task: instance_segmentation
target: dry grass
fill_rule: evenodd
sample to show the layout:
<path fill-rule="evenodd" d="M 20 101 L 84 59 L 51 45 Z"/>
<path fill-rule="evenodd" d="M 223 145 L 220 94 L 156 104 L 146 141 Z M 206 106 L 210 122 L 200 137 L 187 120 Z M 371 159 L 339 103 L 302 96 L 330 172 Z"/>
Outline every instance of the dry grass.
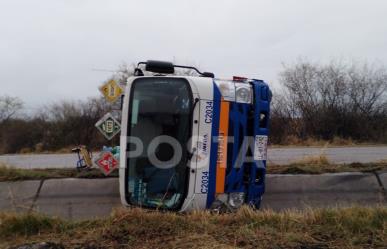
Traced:
<path fill-rule="evenodd" d="M 370 208 L 322 209 L 315 210 L 278 212 L 268 211 L 255 211 L 246 207 L 235 213 L 218 215 L 207 212 L 195 212 L 187 214 L 165 213 L 135 209 L 117 210 L 110 218 L 90 221 L 76 222 L 70 222 L 34 214 L 22 215 L 0 214 L 0 246 L 4 247 L 23 243 L 38 242 L 58 242 L 66 248 L 237 248 L 384 248 L 387 244 L 387 207 Z"/>
<path fill-rule="evenodd" d="M 312 165 L 310 164 L 316 165 L 320 165 L 322 166 L 331 164 L 329 161 L 329 160 L 326 155 L 325 155 L 323 151 L 321 154 L 317 155 L 307 156 L 297 161 L 293 162 L 293 164 L 297 164 Z"/>
<path fill-rule="evenodd" d="M 33 147 L 25 147 L 20 149 L 16 154 L 32 154 L 30 155 L 37 154 L 66 154 L 73 153 L 72 150 L 72 149 L 77 146 L 69 146 L 58 149 L 45 150 L 43 147 L 43 146 L 40 142 Z M 0 150 L 0 155 L 6 153 L 6 152 Z"/>
<path fill-rule="evenodd" d="M 283 141 L 279 144 L 274 144 L 270 146 L 275 147 L 280 146 L 278 147 L 287 146 L 302 146 L 321 147 L 326 146 L 330 147 L 343 146 L 362 146 L 373 145 L 377 145 L 380 143 L 366 142 L 362 142 L 354 141 L 353 139 L 349 138 L 333 137 L 333 139 L 329 140 L 324 140 L 316 138 L 310 137 L 306 139 L 302 139 L 297 136 L 291 135 L 283 139 Z"/>
<path fill-rule="evenodd" d="M 304 157 L 303 159 L 293 162 L 288 165 L 273 165 L 269 164 L 267 168 L 267 173 L 272 174 L 318 174 L 331 173 L 354 172 L 361 172 L 366 173 L 379 171 L 383 170 L 387 170 L 387 160 L 383 160 L 378 162 L 368 163 L 361 163 L 339 164 L 334 164 L 329 161 L 323 149 L 319 155 Z"/>
<path fill-rule="evenodd" d="M 287 165 L 278 165 L 268 164 L 267 171 L 268 174 L 317 174 L 330 173 L 353 172 L 373 172 L 383 170 L 387 170 L 387 160 L 371 163 L 332 164 L 324 155 L 318 155 L 316 156 L 307 157 Z M 75 169 L 18 169 L 0 164 L 0 181 L 11 181 L 34 180 L 69 178 L 88 178 L 92 179 L 99 178 L 107 178 L 100 170 L 95 168 L 85 171 L 78 171 Z M 118 177 L 118 171 L 115 171 L 107 177 Z"/>
<path fill-rule="evenodd" d="M 98 169 L 94 168 L 89 170 L 79 171 L 75 169 L 20 169 L 14 168 L 0 163 L 0 181 L 10 181 L 33 180 L 51 179 L 62 178 L 105 178 L 106 176 Z M 117 177 L 119 172 L 115 171 L 108 177 Z"/>

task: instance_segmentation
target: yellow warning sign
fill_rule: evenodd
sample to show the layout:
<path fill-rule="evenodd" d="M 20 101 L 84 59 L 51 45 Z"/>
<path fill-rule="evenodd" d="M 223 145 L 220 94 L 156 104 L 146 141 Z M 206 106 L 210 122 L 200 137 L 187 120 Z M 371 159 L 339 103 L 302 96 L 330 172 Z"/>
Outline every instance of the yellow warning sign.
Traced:
<path fill-rule="evenodd" d="M 121 87 L 117 84 L 115 80 L 109 80 L 108 82 L 103 85 L 99 88 L 100 91 L 108 101 L 113 103 L 114 102 L 122 95 L 123 91 Z"/>

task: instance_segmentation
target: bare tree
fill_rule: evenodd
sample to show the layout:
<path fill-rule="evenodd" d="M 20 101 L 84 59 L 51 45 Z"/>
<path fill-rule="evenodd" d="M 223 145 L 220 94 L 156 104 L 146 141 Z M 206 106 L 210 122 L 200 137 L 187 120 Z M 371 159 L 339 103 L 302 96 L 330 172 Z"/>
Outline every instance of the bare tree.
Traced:
<path fill-rule="evenodd" d="M 17 97 L 13 97 L 5 95 L 4 96 L 0 96 L 0 122 L 4 122 L 10 119 L 11 118 L 19 111 L 23 108 L 23 102 Z"/>
<path fill-rule="evenodd" d="M 348 73 L 350 81 L 349 86 L 350 91 L 349 96 L 353 104 L 353 107 L 356 112 L 360 112 L 364 115 L 374 114 L 383 111 L 387 102 L 387 72 L 385 68 L 379 66 L 375 66 L 371 67 L 367 64 L 362 65 L 358 65 L 354 64 L 349 70 Z"/>
<path fill-rule="evenodd" d="M 129 77 L 134 75 L 134 69 L 136 68 L 136 64 L 132 63 L 132 64 L 121 63 L 123 64 L 119 65 L 117 72 L 116 72 L 112 75 L 110 79 L 114 79 L 118 80 L 118 83 L 122 84 L 120 85 L 125 85 L 127 82 L 127 80 Z"/>
<path fill-rule="evenodd" d="M 100 97 L 98 98 L 90 98 L 84 101 L 63 101 L 52 104 L 45 108 L 44 115 L 40 114 L 40 118 L 44 116 L 48 124 L 48 128 L 44 132 L 44 147 L 57 148 L 65 147 L 71 145 L 86 144 L 94 147 L 97 143 L 96 140 L 98 140 L 98 132 L 94 125 L 104 114 L 108 112 L 111 108 L 105 100 Z"/>
<path fill-rule="evenodd" d="M 360 140 L 382 140 L 387 141 L 387 71 L 385 67 L 374 65 L 370 67 L 366 62 L 362 64 L 337 62 L 332 61 L 327 64 L 315 64 L 301 60 L 291 66 L 285 66 L 280 76 L 280 82 L 284 88 L 284 92 L 279 99 L 274 98 L 272 117 L 280 121 L 277 125 L 284 124 L 288 126 L 280 128 L 282 134 L 285 130 L 298 136 L 302 139 L 313 137 L 321 139 L 331 139 L 335 136 Z"/>

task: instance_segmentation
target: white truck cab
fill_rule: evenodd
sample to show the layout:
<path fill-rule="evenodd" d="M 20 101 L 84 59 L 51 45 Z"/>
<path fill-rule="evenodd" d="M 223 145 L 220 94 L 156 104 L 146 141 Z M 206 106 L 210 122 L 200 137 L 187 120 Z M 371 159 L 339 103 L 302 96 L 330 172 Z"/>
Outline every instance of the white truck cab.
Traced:
<path fill-rule="evenodd" d="M 206 209 L 236 209 L 243 204 L 247 204 L 259 207 L 264 190 L 269 116 L 271 93 L 267 84 L 260 80 L 240 78 L 229 80 L 216 79 L 212 73 L 202 73 L 195 68 L 175 65 L 171 63 L 156 61 L 139 62 L 135 77 L 128 78 L 122 110 L 120 149 L 120 191 L 122 203 L 127 206 L 183 211 Z M 189 68 L 198 72 L 198 76 L 183 76 L 173 75 L 175 67 Z M 145 70 L 155 74 L 148 76 L 143 76 L 141 65 L 145 65 Z"/>

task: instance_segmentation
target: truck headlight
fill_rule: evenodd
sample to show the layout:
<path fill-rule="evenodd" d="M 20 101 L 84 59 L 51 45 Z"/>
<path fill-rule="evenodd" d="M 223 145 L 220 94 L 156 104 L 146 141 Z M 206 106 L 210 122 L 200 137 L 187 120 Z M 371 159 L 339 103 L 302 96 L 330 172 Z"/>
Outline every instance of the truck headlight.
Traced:
<path fill-rule="evenodd" d="M 242 206 L 244 202 L 245 196 L 246 195 L 242 192 L 234 192 L 236 193 L 231 193 L 229 194 L 229 198 L 228 203 L 230 207 L 234 208 L 238 208 Z"/>
<path fill-rule="evenodd" d="M 240 103 L 244 103 L 251 104 L 252 102 L 252 88 L 249 84 L 245 83 L 235 83 L 235 94 L 236 102 Z"/>

